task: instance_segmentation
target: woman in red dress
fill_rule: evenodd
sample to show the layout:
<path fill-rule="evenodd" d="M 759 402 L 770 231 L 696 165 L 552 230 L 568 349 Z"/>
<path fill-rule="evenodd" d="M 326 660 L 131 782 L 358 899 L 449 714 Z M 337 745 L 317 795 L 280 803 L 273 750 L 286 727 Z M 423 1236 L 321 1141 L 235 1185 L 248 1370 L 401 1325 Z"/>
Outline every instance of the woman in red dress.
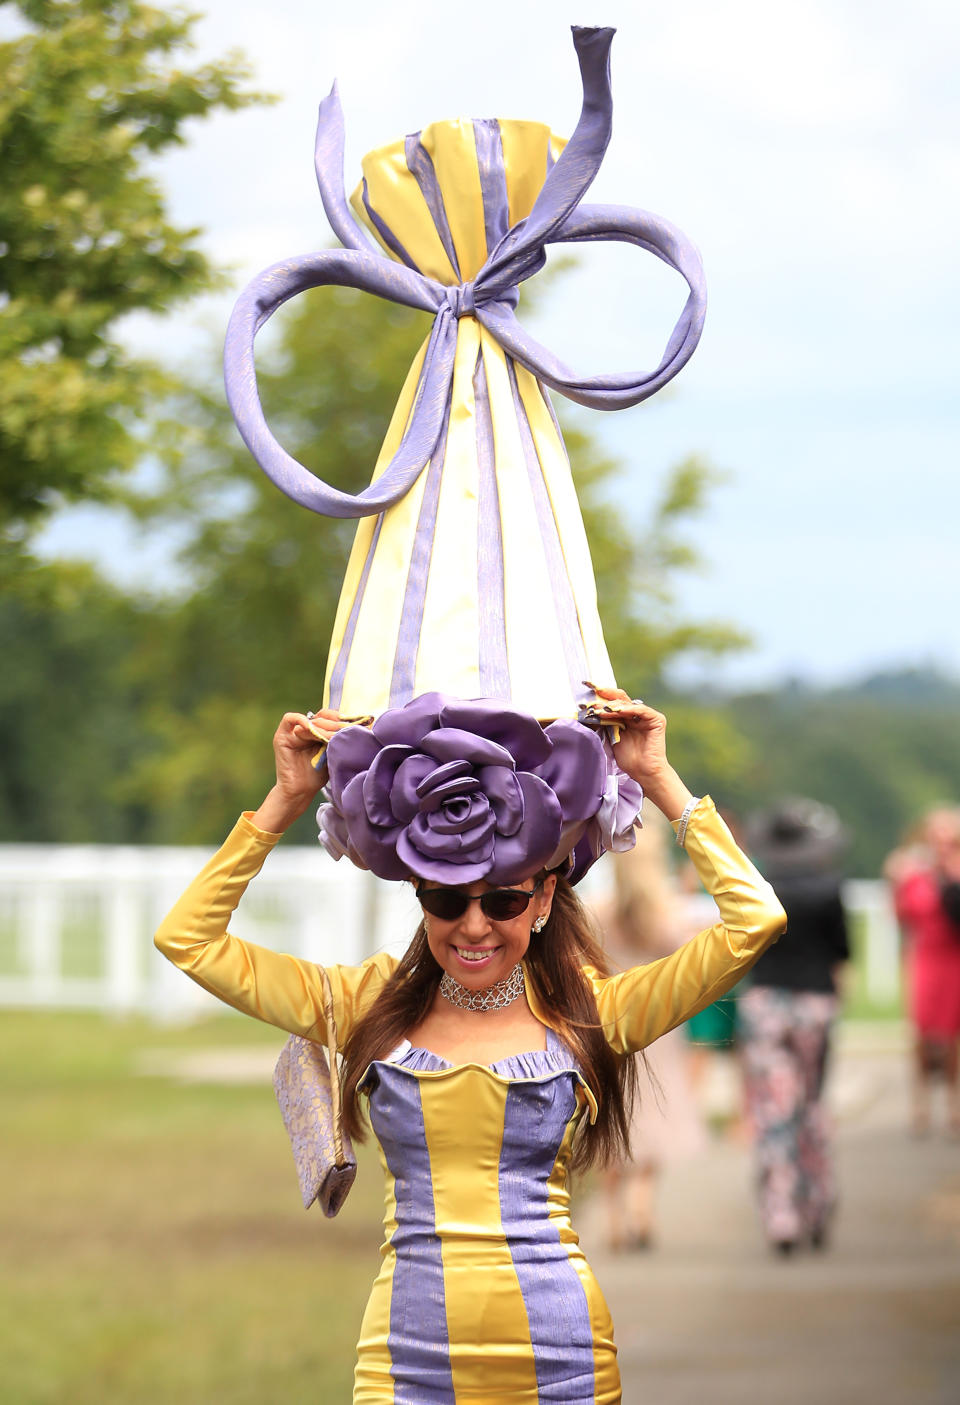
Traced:
<path fill-rule="evenodd" d="M 942 1069 L 947 1085 L 950 1134 L 960 1136 L 960 925 L 955 904 L 960 892 L 960 809 L 940 809 L 927 816 L 922 829 L 922 843 L 919 848 L 898 850 L 888 859 L 885 871 L 893 885 L 895 906 L 906 941 L 905 952 L 909 1018 L 914 1032 L 914 1132 L 924 1134 L 929 1128 L 929 1092 L 932 1077 Z"/>

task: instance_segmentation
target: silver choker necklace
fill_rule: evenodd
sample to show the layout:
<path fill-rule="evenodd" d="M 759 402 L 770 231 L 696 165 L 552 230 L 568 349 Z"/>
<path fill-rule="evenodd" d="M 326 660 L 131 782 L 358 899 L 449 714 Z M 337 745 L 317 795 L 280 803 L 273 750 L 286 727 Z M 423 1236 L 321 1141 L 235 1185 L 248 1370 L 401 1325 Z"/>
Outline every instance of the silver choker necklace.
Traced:
<path fill-rule="evenodd" d="M 470 991 L 445 972 L 442 976 L 439 989 L 442 996 L 450 1003 L 458 1008 L 476 1012 L 503 1009 L 511 1005 L 524 992 L 525 986 L 522 964 L 518 963 L 508 977 L 486 988 L 474 991 Z"/>

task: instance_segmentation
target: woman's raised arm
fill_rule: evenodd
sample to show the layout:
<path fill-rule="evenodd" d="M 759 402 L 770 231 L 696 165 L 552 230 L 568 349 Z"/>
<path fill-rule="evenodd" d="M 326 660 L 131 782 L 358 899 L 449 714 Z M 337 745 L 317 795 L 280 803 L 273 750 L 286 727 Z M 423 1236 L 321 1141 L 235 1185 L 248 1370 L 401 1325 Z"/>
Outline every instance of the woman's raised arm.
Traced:
<path fill-rule="evenodd" d="M 225 842 L 172 908 L 155 935 L 155 946 L 198 984 L 232 1007 L 292 1033 L 326 1040 L 322 985 L 317 964 L 240 940 L 229 933 L 228 924 L 243 894 L 286 828 L 308 808 L 325 780 L 324 769 L 315 770 L 311 760 L 318 750 L 318 735 L 329 736 L 342 726 L 336 714 L 322 713 L 310 718 L 304 714 L 286 713 L 273 739 L 278 779 L 257 811 L 244 813 Z M 329 967 L 339 1032 L 345 1038 L 357 1014 L 368 1006 L 396 964 L 393 957 L 380 956 L 358 967 Z"/>
<path fill-rule="evenodd" d="M 786 929 L 786 916 L 776 894 L 737 845 L 709 797 L 698 800 L 687 819 L 685 847 L 704 885 L 717 904 L 721 921 L 697 935 L 671 955 L 605 979 L 597 973 L 589 972 L 607 1040 L 619 1052 L 636 1052 L 722 996 L 744 976 L 762 952 Z"/>
<path fill-rule="evenodd" d="M 721 922 L 704 931 L 669 956 L 606 979 L 590 972 L 601 1020 L 610 1044 L 621 1053 L 638 1051 L 718 998 L 740 980 L 764 949 L 786 929 L 786 915 L 773 890 L 739 848 L 709 798 L 695 798 L 666 759 L 666 718 L 654 709 L 629 698 L 620 690 L 597 690 L 617 705 L 617 720 L 623 730 L 614 750 L 619 766 L 643 787 L 645 797 L 656 804 L 673 826 L 719 910 Z"/>

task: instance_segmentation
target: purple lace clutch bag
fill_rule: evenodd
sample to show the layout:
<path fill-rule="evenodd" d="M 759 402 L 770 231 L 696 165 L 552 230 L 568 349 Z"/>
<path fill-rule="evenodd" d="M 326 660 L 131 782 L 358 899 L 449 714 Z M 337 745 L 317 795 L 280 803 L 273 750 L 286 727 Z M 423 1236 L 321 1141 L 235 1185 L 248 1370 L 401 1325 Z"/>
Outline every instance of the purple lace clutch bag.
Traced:
<path fill-rule="evenodd" d="M 322 971 L 325 993 L 328 1051 L 317 1042 L 295 1035 L 288 1040 L 280 1054 L 274 1071 L 273 1084 L 285 1126 L 291 1142 L 304 1208 L 308 1209 L 317 1200 L 327 1218 L 337 1215 L 356 1176 L 356 1160 L 350 1140 L 342 1126 L 339 1074 L 336 1055 L 337 1037 L 332 1005 L 332 994 L 326 972 Z"/>

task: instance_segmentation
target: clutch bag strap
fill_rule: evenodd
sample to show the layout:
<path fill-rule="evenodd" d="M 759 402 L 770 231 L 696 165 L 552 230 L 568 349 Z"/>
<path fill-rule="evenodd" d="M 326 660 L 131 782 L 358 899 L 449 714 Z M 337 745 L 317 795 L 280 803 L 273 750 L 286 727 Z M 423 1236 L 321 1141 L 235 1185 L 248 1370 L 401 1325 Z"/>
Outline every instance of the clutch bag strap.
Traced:
<path fill-rule="evenodd" d="M 332 1128 L 333 1133 L 335 1160 L 337 1166 L 343 1166 L 346 1161 L 343 1144 L 341 1086 L 338 1058 L 338 1033 L 334 1007 L 333 993 L 328 974 L 325 968 L 320 967 L 320 971 L 324 1001 L 324 1013 L 327 1035 L 328 1063 L 331 1094 Z"/>

